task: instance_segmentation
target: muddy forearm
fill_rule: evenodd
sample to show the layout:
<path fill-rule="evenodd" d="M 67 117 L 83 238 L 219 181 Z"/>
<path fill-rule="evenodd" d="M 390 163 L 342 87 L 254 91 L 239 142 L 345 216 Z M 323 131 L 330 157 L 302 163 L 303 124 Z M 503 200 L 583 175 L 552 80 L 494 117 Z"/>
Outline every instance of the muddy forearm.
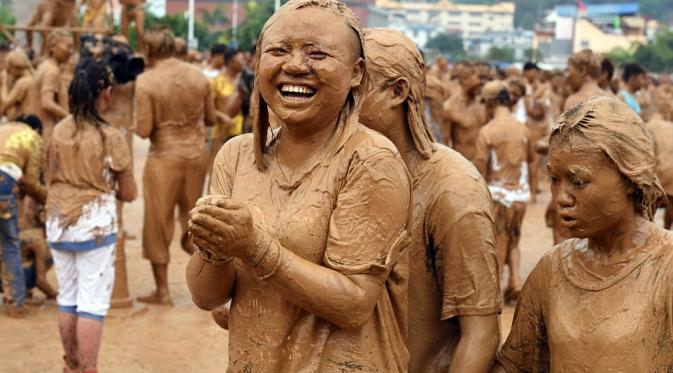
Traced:
<path fill-rule="evenodd" d="M 268 279 L 285 298 L 299 307 L 344 329 L 358 328 L 366 322 L 370 317 L 383 286 L 380 281 L 373 276 L 367 274 L 348 276 L 330 268 L 306 260 L 296 255 L 267 236 L 260 245 L 260 249 L 263 253 L 257 264 L 251 262 L 255 259 L 245 261 L 259 277 Z"/>
<path fill-rule="evenodd" d="M 484 373 L 488 372 L 492 364 L 499 342 L 499 335 L 498 318 L 496 314 L 483 316 L 467 316 L 459 317 L 459 323 L 461 331 L 460 339 L 455 352 L 454 358 L 449 369 L 449 373 L 460 372 L 467 372 Z"/>
<path fill-rule="evenodd" d="M 54 100 L 49 93 L 49 95 L 44 95 L 41 101 L 43 109 L 51 116 L 55 118 L 58 122 L 69 114 L 59 105 Z"/>
<path fill-rule="evenodd" d="M 206 310 L 211 310 L 220 306 L 226 302 L 231 296 L 235 282 L 235 269 L 232 261 L 219 265 L 209 264 L 201 257 L 199 253 L 195 253 L 191 258 L 188 264 L 186 272 L 186 279 L 194 304 L 200 308 Z"/>
<path fill-rule="evenodd" d="M 116 174 L 117 188 L 117 198 L 124 202 L 132 202 L 137 196 L 137 186 L 134 177 L 132 168 L 126 170 Z"/>

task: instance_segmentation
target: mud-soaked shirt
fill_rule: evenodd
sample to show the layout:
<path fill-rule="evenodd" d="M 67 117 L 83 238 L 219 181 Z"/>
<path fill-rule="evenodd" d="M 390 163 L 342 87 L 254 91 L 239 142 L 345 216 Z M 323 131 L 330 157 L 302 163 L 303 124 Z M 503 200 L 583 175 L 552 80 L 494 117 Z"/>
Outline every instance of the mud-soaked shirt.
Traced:
<path fill-rule="evenodd" d="M 114 242 L 114 236 L 117 231 L 117 217 L 114 174 L 127 170 L 131 165 L 130 151 L 125 139 L 120 130 L 108 125 L 102 125 L 101 130 L 104 137 L 104 142 L 100 133 L 92 124 L 84 123 L 77 132 L 74 119 L 70 116 L 55 126 L 52 138 L 47 150 L 47 182 L 49 191 L 46 204 L 47 216 L 47 238 L 52 248 L 57 248 L 59 242 L 78 243 L 72 250 L 84 250 L 108 245 Z"/>
<path fill-rule="evenodd" d="M 212 90 L 207 79 L 198 68 L 173 58 L 160 62 L 154 67 L 141 74 L 136 81 L 135 101 L 136 119 L 136 133 L 143 138 L 149 137 L 151 141 L 150 154 L 157 156 L 166 156 L 193 159 L 203 156 L 206 152 L 206 136 L 205 121 L 209 104 L 212 112 L 213 99 Z"/>
<path fill-rule="evenodd" d="M 477 142 L 475 158 L 475 163 L 487 165 L 486 180 L 494 201 L 509 207 L 513 202 L 526 202 L 530 201 L 530 195 L 528 162 L 532 159 L 534 152 L 533 147 L 529 140 L 529 131 L 517 121 L 507 108 L 498 107 L 493 120 L 481 129 Z"/>
<path fill-rule="evenodd" d="M 23 123 L 10 122 L 10 123 L 0 126 L 0 170 L 8 174 L 16 181 L 22 180 L 29 188 L 38 194 L 44 196 L 46 192 L 43 187 L 40 181 L 40 176 L 42 157 L 42 140 L 39 134 Z"/>
<path fill-rule="evenodd" d="M 627 264 L 612 276 L 603 277 L 588 270 L 575 250 L 586 250 L 586 240 L 573 239 L 566 241 L 544 256 L 536 266 L 525 283 L 515 313 L 511 333 L 498 355 L 498 359 L 508 372 L 576 372 L 580 373 L 607 372 L 644 372 L 661 373 L 673 371 L 673 355 L 670 350 L 673 337 L 673 234 L 656 226 L 638 254 Z"/>
<path fill-rule="evenodd" d="M 673 122 L 666 121 L 659 115 L 655 115 L 646 125 L 652 136 L 654 141 L 657 162 L 656 167 L 656 173 L 667 196 L 673 196 Z"/>
<path fill-rule="evenodd" d="M 347 275 L 369 274 L 379 279 L 382 287 L 372 315 L 360 328 L 343 329 L 296 305 L 293 299 L 284 298 L 268 281 L 260 279 L 239 260 L 235 260 L 236 281 L 232 300 L 229 327 L 229 372 L 334 372 L 355 371 L 378 372 L 403 372 L 407 370 L 408 354 L 405 345 L 408 267 L 408 253 L 405 245 L 400 245 L 408 236 L 404 229 L 409 217 L 410 186 L 404 165 L 393 144 L 383 136 L 358 124 L 353 124 L 311 160 L 293 180 L 289 181 L 275 160 L 276 144 L 266 154 L 267 170 L 259 171 L 254 162 L 253 138 L 250 134 L 239 136 L 224 144 L 214 163 L 210 194 L 224 195 L 244 204 L 250 209 L 254 222 L 287 250 L 304 259 Z"/>
<path fill-rule="evenodd" d="M 411 357 L 410 372 L 415 373 L 447 372 L 460 338 L 460 333 L 457 316 L 479 316 L 496 314 L 501 305 L 491 201 L 487 187 L 475 167 L 457 152 L 438 144 L 430 159 L 419 162 L 413 177 L 413 198 L 414 204 L 412 238 L 410 249 L 409 314 L 409 348 Z"/>

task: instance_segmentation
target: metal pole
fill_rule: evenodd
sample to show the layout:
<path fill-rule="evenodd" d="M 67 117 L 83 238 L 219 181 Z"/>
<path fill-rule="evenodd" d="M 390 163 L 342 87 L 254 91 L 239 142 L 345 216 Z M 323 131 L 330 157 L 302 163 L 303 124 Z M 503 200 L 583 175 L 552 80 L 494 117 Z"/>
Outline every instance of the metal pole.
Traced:
<path fill-rule="evenodd" d="M 233 2 L 233 6 L 232 27 L 232 40 L 233 42 L 237 47 L 238 43 L 237 37 L 238 27 L 238 0 L 234 0 Z"/>
<path fill-rule="evenodd" d="M 188 45 L 190 48 L 194 48 L 195 44 L 194 35 L 194 4 L 195 0 L 189 0 L 188 11 Z"/>
<path fill-rule="evenodd" d="M 280 0 L 275 0 L 275 8 L 274 8 L 276 12 L 280 7 Z"/>

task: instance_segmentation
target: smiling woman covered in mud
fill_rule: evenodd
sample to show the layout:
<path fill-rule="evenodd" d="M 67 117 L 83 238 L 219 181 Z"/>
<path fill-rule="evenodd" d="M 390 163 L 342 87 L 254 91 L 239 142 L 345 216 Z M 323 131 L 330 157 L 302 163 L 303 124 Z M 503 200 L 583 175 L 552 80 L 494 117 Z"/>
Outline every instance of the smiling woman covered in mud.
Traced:
<path fill-rule="evenodd" d="M 670 372 L 673 368 L 671 345 L 673 326 L 673 235 L 655 224 L 652 219 L 664 193 L 655 173 L 656 162 L 652 138 L 639 117 L 627 106 L 615 98 L 594 97 L 566 112 L 550 135 L 549 161 L 548 166 L 553 200 L 565 226 L 575 238 L 565 241 L 541 259 L 524 285 L 510 334 L 498 357 L 499 365 L 494 371 L 521 372 Z"/>
<path fill-rule="evenodd" d="M 404 165 L 392 142 L 357 123 L 362 86 L 367 83 L 362 46 L 362 34 L 354 15 L 342 4 L 332 0 L 291 0 L 270 18 L 263 28 L 257 47 L 258 65 L 252 103 L 254 136 L 242 135 L 224 144 L 213 165 L 210 195 L 201 199 L 190 215 L 190 236 L 199 249 L 187 267 L 187 281 L 195 304 L 208 311 L 231 299 L 229 326 L 229 371 L 278 372 L 317 371 L 321 372 L 358 371 L 398 372 L 407 370 L 408 354 L 403 342 L 406 334 L 406 283 L 408 278 L 407 225 L 409 218 L 410 186 Z M 272 132 L 269 128 L 269 109 L 279 118 L 282 127 Z"/>

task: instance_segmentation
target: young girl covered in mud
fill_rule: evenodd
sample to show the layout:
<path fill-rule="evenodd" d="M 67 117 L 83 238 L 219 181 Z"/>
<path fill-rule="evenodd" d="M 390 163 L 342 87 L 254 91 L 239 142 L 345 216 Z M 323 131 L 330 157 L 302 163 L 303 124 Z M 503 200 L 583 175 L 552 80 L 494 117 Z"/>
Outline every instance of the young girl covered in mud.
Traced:
<path fill-rule="evenodd" d="M 85 58 L 78 65 L 69 88 L 69 101 L 72 114 L 56 125 L 47 152 L 48 163 L 46 172 L 48 188 L 47 208 L 47 240 L 53 256 L 59 287 L 59 328 L 65 353 L 65 372 L 96 372 L 98 354 L 104 317 L 109 307 L 114 278 L 114 256 L 118 225 L 116 198 L 129 203 L 136 197 L 136 187 L 132 172 L 129 148 L 123 135 L 120 131 L 104 122 L 99 113 L 107 104 L 110 98 L 111 76 L 109 69 L 92 59 Z"/>
<path fill-rule="evenodd" d="M 575 238 L 565 241 L 542 258 L 525 283 L 516 310 L 511 333 L 499 354 L 496 372 L 667 372 L 673 370 L 673 354 L 671 348 L 673 327 L 673 235 L 651 221 L 664 193 L 655 172 L 656 161 L 653 140 L 638 115 L 616 98 L 594 97 L 568 111 L 562 116 L 550 136 L 548 169 L 553 199 L 563 224 Z"/>
<path fill-rule="evenodd" d="M 208 311 L 232 299 L 229 321 L 229 371 L 276 372 L 333 372 L 350 371 L 407 372 L 409 357 L 404 345 L 406 332 L 406 296 L 408 276 L 407 225 L 409 221 L 410 185 L 404 164 L 393 144 L 383 136 L 357 123 L 363 86 L 367 83 L 364 61 L 362 32 L 353 13 L 343 4 L 333 0 L 290 0 L 266 22 L 257 44 L 257 67 L 252 102 L 254 136 L 244 134 L 225 143 L 214 161 L 210 195 L 201 199 L 190 215 L 190 235 L 198 249 L 187 267 L 187 281 L 195 304 Z M 269 112 L 275 113 L 281 128 L 270 132 Z"/>

